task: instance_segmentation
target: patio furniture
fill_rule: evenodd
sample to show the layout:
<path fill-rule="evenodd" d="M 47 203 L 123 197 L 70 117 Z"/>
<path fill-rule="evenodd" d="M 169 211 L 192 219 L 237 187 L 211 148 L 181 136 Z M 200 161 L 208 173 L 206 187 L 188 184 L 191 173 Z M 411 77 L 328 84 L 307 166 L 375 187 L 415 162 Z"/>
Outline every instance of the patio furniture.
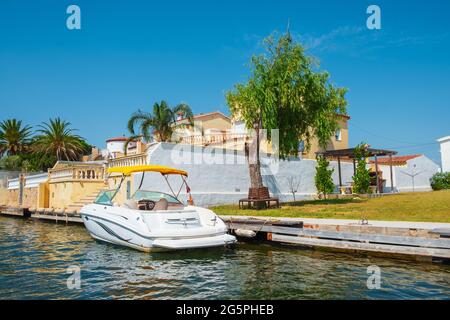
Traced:
<path fill-rule="evenodd" d="M 346 185 L 344 186 L 340 186 L 339 189 L 341 195 L 350 194 L 354 193 L 353 192 L 353 186 L 351 185 Z"/>
<path fill-rule="evenodd" d="M 240 199 L 239 202 L 239 209 L 243 208 L 246 202 L 249 209 L 251 208 L 253 204 L 263 203 L 267 206 L 265 207 L 270 209 L 271 203 L 275 203 L 277 209 L 278 208 L 280 207 L 279 202 L 279 198 L 275 197 L 270 197 L 269 191 L 267 187 L 263 187 L 259 188 L 250 188 L 248 194 L 248 198 Z M 257 209 L 260 209 L 261 207 L 257 205 Z"/>

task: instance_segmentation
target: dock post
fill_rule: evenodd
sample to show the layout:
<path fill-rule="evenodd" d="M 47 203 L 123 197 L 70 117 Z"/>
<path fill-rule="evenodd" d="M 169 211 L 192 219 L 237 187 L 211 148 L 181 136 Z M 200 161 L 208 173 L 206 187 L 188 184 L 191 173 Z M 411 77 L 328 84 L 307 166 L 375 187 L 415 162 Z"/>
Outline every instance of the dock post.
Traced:
<path fill-rule="evenodd" d="M 23 173 L 20 173 L 19 178 L 19 182 L 18 199 L 18 203 L 19 207 L 21 207 L 23 203 L 23 197 L 24 185 L 25 177 Z"/>
<path fill-rule="evenodd" d="M 393 171 L 392 154 L 389 155 L 390 163 L 390 172 L 391 188 L 391 193 L 394 193 L 394 189 L 393 176 Z"/>
<path fill-rule="evenodd" d="M 378 167 L 378 158 L 376 154 L 375 155 L 375 163 L 376 179 L 376 191 L 377 189 L 376 193 L 379 194 L 380 192 L 379 180 Z"/>
<path fill-rule="evenodd" d="M 339 182 L 339 186 L 342 187 L 342 181 L 341 166 L 341 160 L 339 155 L 338 158 L 338 166 Z"/>

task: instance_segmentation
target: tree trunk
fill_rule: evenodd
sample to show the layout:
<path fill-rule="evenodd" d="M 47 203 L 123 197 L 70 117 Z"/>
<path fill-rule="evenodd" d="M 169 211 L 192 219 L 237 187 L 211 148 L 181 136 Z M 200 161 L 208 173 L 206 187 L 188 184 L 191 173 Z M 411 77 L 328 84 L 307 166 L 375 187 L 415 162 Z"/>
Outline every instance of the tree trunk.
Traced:
<path fill-rule="evenodd" d="M 251 185 L 252 188 L 259 188 L 263 187 L 262 178 L 260 170 L 260 166 L 256 164 L 249 164 L 249 170 Z"/>
<path fill-rule="evenodd" d="M 256 135 L 256 139 L 253 139 L 250 145 L 245 144 L 245 152 L 247 160 L 249 167 L 249 172 L 251 184 L 251 188 L 259 188 L 263 187 L 262 177 L 261 172 L 261 167 L 259 151 L 260 151 L 260 129 L 259 125 L 255 127 Z"/>

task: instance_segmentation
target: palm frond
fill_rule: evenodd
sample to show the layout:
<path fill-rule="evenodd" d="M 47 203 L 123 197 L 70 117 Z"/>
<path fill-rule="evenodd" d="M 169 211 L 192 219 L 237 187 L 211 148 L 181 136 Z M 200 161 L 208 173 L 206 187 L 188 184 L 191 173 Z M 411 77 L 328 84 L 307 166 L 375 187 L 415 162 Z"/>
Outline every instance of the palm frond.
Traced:
<path fill-rule="evenodd" d="M 38 134 L 35 139 L 34 146 L 35 151 L 50 155 L 54 155 L 59 160 L 77 160 L 85 151 L 86 142 L 82 137 L 73 133 L 77 130 L 70 127 L 72 123 L 59 119 L 61 118 L 55 118 L 39 125 L 37 131 Z"/>
<path fill-rule="evenodd" d="M 133 113 L 128 121 L 127 127 L 129 131 L 132 135 L 135 135 L 136 134 L 135 129 L 135 127 L 141 123 L 150 119 L 153 119 L 153 116 L 150 114 L 149 113 L 138 110 L 137 112 Z"/>
<path fill-rule="evenodd" d="M 134 136 L 138 134 L 135 128 L 139 127 L 139 134 L 147 141 L 149 141 L 151 137 L 156 135 L 159 141 L 170 141 L 174 129 L 177 125 L 176 122 L 178 114 L 182 114 L 184 118 L 188 120 L 188 123 L 182 125 L 193 125 L 193 116 L 191 108 L 186 104 L 182 103 L 173 108 L 172 109 L 164 99 L 162 101 L 154 103 L 151 113 L 145 113 L 140 110 L 132 114 L 132 115 L 128 121 L 128 131 Z"/>

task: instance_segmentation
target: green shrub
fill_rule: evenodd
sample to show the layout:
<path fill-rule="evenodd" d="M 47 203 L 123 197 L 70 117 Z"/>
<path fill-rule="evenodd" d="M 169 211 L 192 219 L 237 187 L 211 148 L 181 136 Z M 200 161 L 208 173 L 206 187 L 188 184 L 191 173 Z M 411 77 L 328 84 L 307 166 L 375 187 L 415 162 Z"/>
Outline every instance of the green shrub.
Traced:
<path fill-rule="evenodd" d="M 367 151 L 368 145 L 364 143 L 360 143 L 355 149 L 354 153 L 356 162 L 357 162 L 356 171 L 353 177 L 354 185 L 354 192 L 358 194 L 366 194 L 370 192 L 370 186 L 371 182 L 370 173 L 366 166 L 367 165 L 366 161 L 367 155 L 368 157 Z"/>
<path fill-rule="evenodd" d="M 7 156 L 0 159 L 0 169 L 3 170 L 20 171 L 21 169 L 22 160 L 20 156 L 18 155 L 14 155 L 10 156 Z"/>
<path fill-rule="evenodd" d="M 315 179 L 315 183 L 318 193 L 324 195 L 324 198 L 326 198 L 326 195 L 332 193 L 335 187 L 334 183 L 332 179 L 332 174 L 335 169 L 328 169 L 329 161 L 325 158 L 320 155 L 317 159 L 317 163 Z"/>
<path fill-rule="evenodd" d="M 450 189 L 450 172 L 446 172 L 448 173 L 437 173 L 433 175 L 430 179 L 431 186 L 433 190 L 439 190 Z"/>

